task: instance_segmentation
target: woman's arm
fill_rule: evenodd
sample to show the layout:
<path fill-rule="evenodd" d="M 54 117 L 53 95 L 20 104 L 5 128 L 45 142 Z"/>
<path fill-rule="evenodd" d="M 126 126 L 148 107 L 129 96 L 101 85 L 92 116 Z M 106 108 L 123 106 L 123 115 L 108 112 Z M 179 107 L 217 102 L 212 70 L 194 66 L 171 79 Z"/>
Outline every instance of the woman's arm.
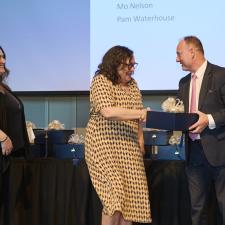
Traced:
<path fill-rule="evenodd" d="M 13 148 L 13 146 L 10 138 L 1 130 L 0 131 L 0 142 L 3 156 L 4 155 L 9 155 L 11 152 Z"/>
<path fill-rule="evenodd" d="M 144 155 L 145 151 L 144 144 L 144 138 L 142 124 L 143 123 L 139 122 L 138 136 L 139 146 L 140 144 L 140 149 L 143 155 Z"/>
<path fill-rule="evenodd" d="M 1 129 L 0 131 L 0 142 L 4 142 L 7 138 L 8 137 Z"/>
<path fill-rule="evenodd" d="M 129 109 L 114 107 L 108 107 L 100 110 L 101 115 L 107 119 L 110 120 L 133 120 L 137 119 L 143 122 L 147 121 L 146 120 L 147 109 L 140 109 L 142 110 L 134 109 Z"/>
<path fill-rule="evenodd" d="M 12 142 L 10 138 L 5 132 L 6 128 L 6 114 L 5 97 L 4 92 L 1 86 L 0 87 L 0 121 L 0 142 L 2 153 L 3 155 L 7 155 L 10 154 L 13 148 Z"/>

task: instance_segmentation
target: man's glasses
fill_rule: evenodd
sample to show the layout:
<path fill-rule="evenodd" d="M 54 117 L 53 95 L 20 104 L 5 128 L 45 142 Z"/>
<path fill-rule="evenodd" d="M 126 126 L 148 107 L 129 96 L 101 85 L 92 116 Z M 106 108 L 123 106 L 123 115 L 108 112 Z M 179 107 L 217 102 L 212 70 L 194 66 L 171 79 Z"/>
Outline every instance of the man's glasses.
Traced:
<path fill-rule="evenodd" d="M 128 64 L 126 63 L 122 63 L 122 64 L 127 66 L 130 71 L 132 68 L 136 69 L 138 65 L 138 63 L 132 63 Z"/>

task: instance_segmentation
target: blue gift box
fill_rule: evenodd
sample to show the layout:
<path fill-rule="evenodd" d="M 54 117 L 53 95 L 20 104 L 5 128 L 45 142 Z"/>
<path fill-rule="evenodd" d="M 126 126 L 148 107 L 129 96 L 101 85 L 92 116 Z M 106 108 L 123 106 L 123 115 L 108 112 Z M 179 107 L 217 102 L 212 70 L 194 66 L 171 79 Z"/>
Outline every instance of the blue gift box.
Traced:
<path fill-rule="evenodd" d="M 58 144 L 61 145 L 67 145 L 68 141 L 70 137 L 74 132 L 74 130 L 51 130 L 37 129 L 32 130 L 34 131 L 35 137 L 34 144 L 31 149 L 32 155 L 32 156 L 37 157 L 57 157 L 58 153 L 58 151 L 57 154 L 54 151 L 54 145 Z M 61 154 L 59 154 L 59 158 L 61 157 Z M 67 157 L 70 158 L 74 158 L 72 157 Z"/>
<path fill-rule="evenodd" d="M 151 151 L 154 150 L 155 150 L 153 146 L 145 146 L 145 157 L 146 159 L 155 160 L 185 160 L 185 151 L 184 146 L 174 145 L 169 145 L 167 146 L 156 146 L 157 152 Z"/>
<path fill-rule="evenodd" d="M 144 130 L 143 133 L 144 137 L 144 141 L 145 145 L 147 145 L 162 146 L 169 145 L 169 140 L 173 133 L 172 131 L 155 130 Z"/>
<path fill-rule="evenodd" d="M 40 158 L 45 156 L 45 149 L 44 145 L 36 144 L 32 144 L 30 145 L 31 155 L 36 158 Z"/>
<path fill-rule="evenodd" d="M 152 111 L 148 111 L 147 114 L 146 127 L 149 128 L 159 129 L 164 130 L 183 131 L 188 131 L 189 127 L 197 121 L 199 117 L 198 114 L 194 113 L 176 113 L 164 112 Z"/>
<path fill-rule="evenodd" d="M 80 159 L 84 158 L 84 144 L 53 144 L 52 156 L 56 158 L 60 158 L 62 159 L 69 158 L 73 158 Z"/>
<path fill-rule="evenodd" d="M 62 144 L 67 143 L 70 137 L 74 132 L 74 130 L 48 130 L 38 129 L 34 129 L 35 141 L 34 139 L 35 144 L 45 144 L 46 142 L 50 144 Z"/>

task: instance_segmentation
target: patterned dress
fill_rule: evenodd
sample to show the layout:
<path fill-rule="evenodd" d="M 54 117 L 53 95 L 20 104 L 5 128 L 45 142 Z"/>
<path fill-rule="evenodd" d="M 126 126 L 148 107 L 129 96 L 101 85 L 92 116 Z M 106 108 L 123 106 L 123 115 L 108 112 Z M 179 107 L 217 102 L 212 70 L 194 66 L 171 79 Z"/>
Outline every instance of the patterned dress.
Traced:
<path fill-rule="evenodd" d="M 124 91 L 120 85 L 113 85 L 112 82 L 102 75 L 98 75 L 93 79 L 90 92 L 91 110 L 91 116 L 87 126 L 85 145 L 85 157 L 92 182 L 98 194 L 103 205 L 103 212 L 108 215 L 113 215 L 115 211 L 120 211 L 125 219 L 129 221 L 147 223 L 151 222 L 150 207 L 148 189 L 142 154 L 138 142 L 138 120 L 120 121 L 107 120 L 100 114 L 100 110 L 107 107 L 118 107 L 130 109 L 140 109 L 143 107 L 142 102 L 142 97 L 135 81 L 133 79 L 129 85 L 129 91 Z"/>

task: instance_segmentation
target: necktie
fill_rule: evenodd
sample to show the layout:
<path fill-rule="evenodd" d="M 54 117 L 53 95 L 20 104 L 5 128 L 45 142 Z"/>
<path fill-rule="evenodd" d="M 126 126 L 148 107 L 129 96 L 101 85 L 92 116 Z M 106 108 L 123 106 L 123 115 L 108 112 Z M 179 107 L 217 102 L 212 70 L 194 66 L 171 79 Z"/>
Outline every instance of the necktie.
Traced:
<path fill-rule="evenodd" d="M 197 111 L 196 98 L 196 82 L 197 76 L 194 74 L 192 74 L 192 90 L 191 95 L 190 108 L 190 112 L 194 112 Z M 197 134 L 189 133 L 189 137 L 194 141 L 197 137 Z"/>

